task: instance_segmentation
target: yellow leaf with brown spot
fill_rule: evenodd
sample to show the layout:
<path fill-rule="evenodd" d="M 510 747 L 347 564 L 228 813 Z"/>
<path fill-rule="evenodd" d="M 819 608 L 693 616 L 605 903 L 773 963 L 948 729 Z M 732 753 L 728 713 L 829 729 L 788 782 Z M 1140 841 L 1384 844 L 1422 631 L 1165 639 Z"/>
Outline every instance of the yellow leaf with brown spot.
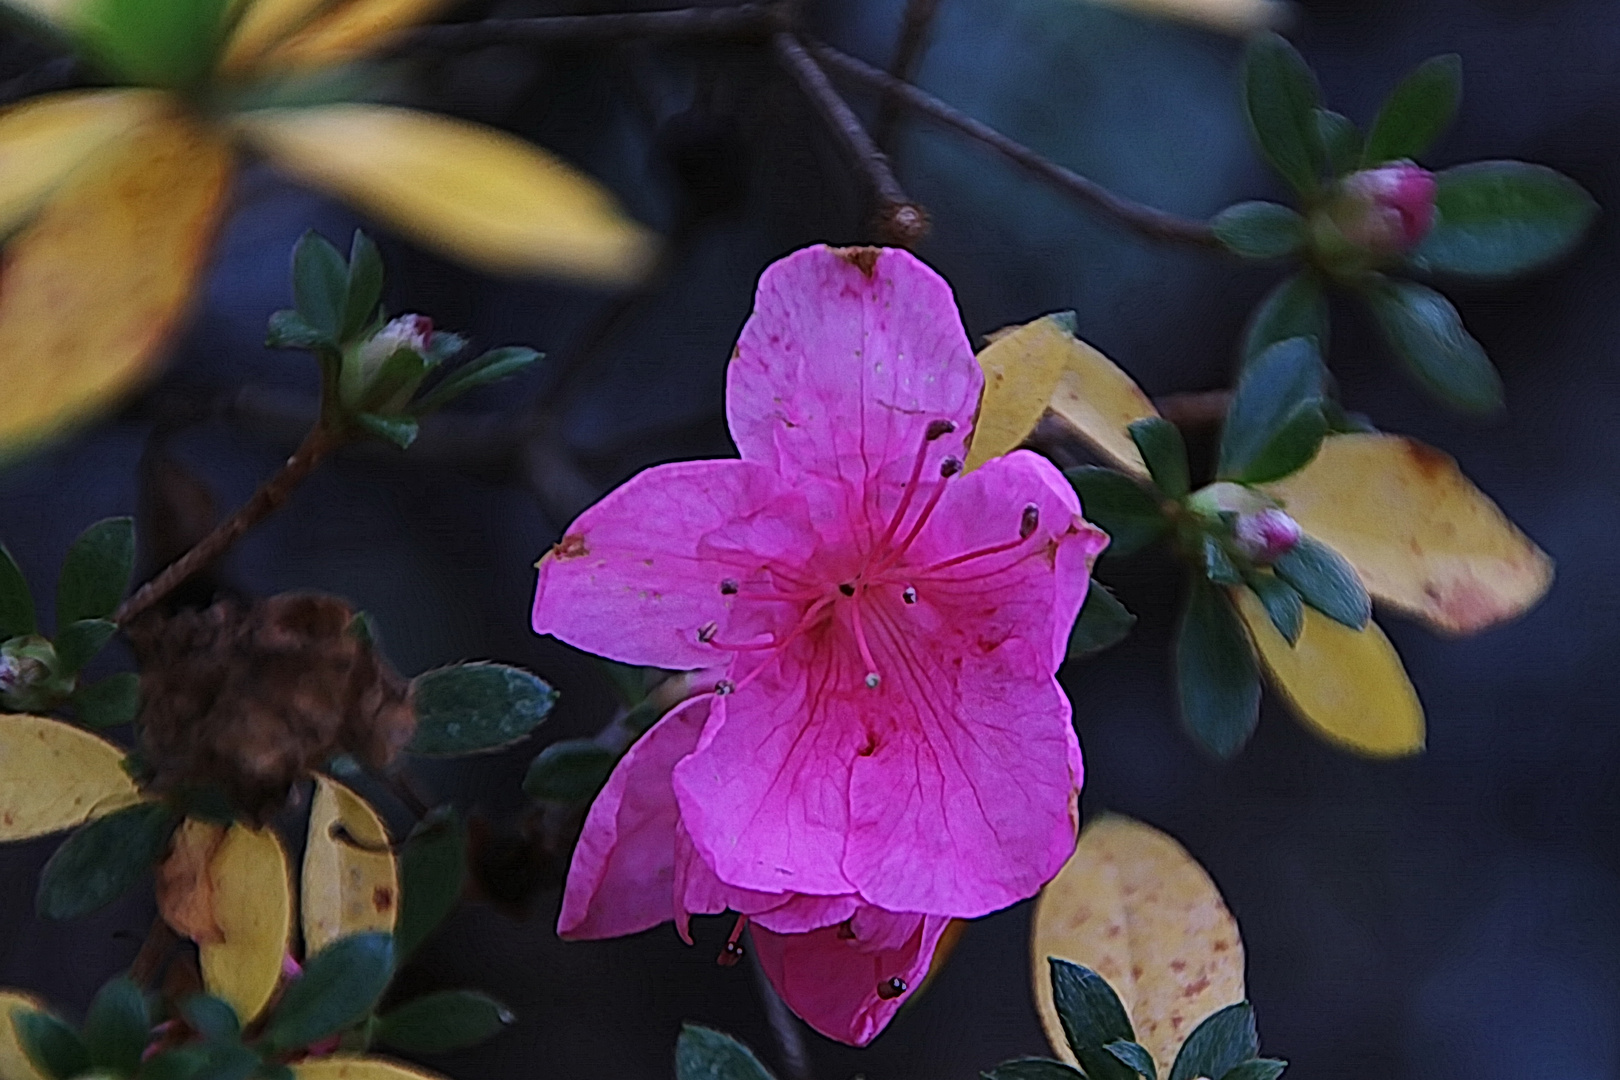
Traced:
<path fill-rule="evenodd" d="M 303 1061 L 292 1066 L 296 1080 L 441 1080 L 437 1075 L 384 1059 L 370 1056 L 333 1056 Z"/>
<path fill-rule="evenodd" d="M 1174 839 L 1140 822 L 1112 815 L 1093 820 L 1083 831 L 1073 857 L 1042 892 L 1036 906 L 1031 943 L 1035 992 L 1041 1019 L 1051 1045 L 1064 1060 L 1075 1063 L 1062 1032 L 1050 986 L 1048 956 L 1065 959 L 1099 972 L 1116 991 L 1132 1022 L 1138 1042 L 1150 1051 L 1165 1077 L 1184 1039 L 1204 1018 L 1223 1007 L 1244 1000 L 1244 951 L 1236 923 L 1207 873 Z"/>
<path fill-rule="evenodd" d="M 266 69 L 319 67 L 351 62 L 386 47 L 397 33 L 429 19 L 450 6 L 453 0 L 344 0 L 288 37 L 264 56 L 260 66 Z"/>
<path fill-rule="evenodd" d="M 1027 438 L 1047 409 L 1073 342 L 1073 313 L 1056 313 L 992 336 L 990 343 L 976 355 L 985 380 L 965 467 L 969 472 L 988 460 L 1014 450 Z"/>
<path fill-rule="evenodd" d="M 167 97 L 159 92 L 136 89 L 68 91 L 33 99 L 0 111 L 0 235 L 9 234 L 31 216 L 43 202 L 70 174 L 122 134 L 159 114 Z"/>
<path fill-rule="evenodd" d="M 50 1080 L 47 1076 L 35 1069 L 18 1040 L 12 1020 L 14 1011 L 49 1012 L 38 999 L 16 991 L 0 991 L 0 1078 L 7 1080 Z"/>
<path fill-rule="evenodd" d="M 1338 435 L 1325 440 L 1315 459 L 1302 470 L 1263 489 L 1283 504 L 1307 533 L 1331 546 L 1352 564 L 1372 596 L 1449 632 L 1466 635 L 1519 615 L 1538 602 L 1552 584 L 1553 562 L 1462 474 L 1452 457 L 1406 437 L 1372 433 Z"/>
<path fill-rule="evenodd" d="M 1238 608 L 1275 687 L 1284 695 L 1297 717 L 1331 741 L 1363 755 L 1379 757 L 1407 756 L 1424 749 L 1425 723 L 1422 707 L 1397 653 L 1381 629 L 1370 620 L 1361 631 L 1352 630 L 1307 606 L 1301 635 L 1293 646 L 1276 630 L 1260 602 L 1249 589 L 1233 589 Z"/>
<path fill-rule="evenodd" d="M 1244 35 L 1278 25 L 1286 20 L 1289 6 L 1281 0 L 1100 0 L 1106 3 L 1156 17 L 1169 18 L 1202 24 L 1216 30 L 1237 35 Z"/>
<path fill-rule="evenodd" d="M 311 808 L 302 874 L 301 901 L 305 954 L 316 953 L 338 938 L 362 932 L 393 932 L 398 907 L 398 870 L 385 826 L 371 806 L 346 786 L 319 775 Z"/>
<path fill-rule="evenodd" d="M 595 181 L 534 146 L 489 128 L 396 107 L 351 104 L 295 109 L 268 109 L 240 115 L 236 125 L 272 159 L 295 177 L 340 196 L 418 241 L 491 272 L 542 272 L 591 280 L 620 282 L 635 278 L 647 265 L 653 249 L 650 234 L 623 214 L 613 197 Z"/>
<path fill-rule="evenodd" d="M 188 817 L 172 835 L 169 851 L 154 871 L 156 901 L 161 917 L 176 932 L 200 944 L 217 944 L 225 938 L 214 913 L 214 892 L 210 871 L 211 865 L 226 834 L 225 827 Z"/>
<path fill-rule="evenodd" d="M 91 819 L 140 802 L 137 786 L 123 768 L 126 750 L 70 724 L 47 718 L 23 714 L 0 714 L 0 841 L 23 840 L 75 827 Z"/>
<path fill-rule="evenodd" d="M 206 989 L 230 1003 L 245 1026 L 255 1018 L 268 1002 L 281 978 L 283 960 L 289 953 L 293 923 L 291 877 L 287 854 L 273 829 L 254 829 L 239 823 L 229 827 L 210 864 L 209 877 L 213 895 L 213 915 L 223 939 L 214 944 L 198 943 L 202 973 Z"/>
<path fill-rule="evenodd" d="M 0 409 L 0 457 L 108 404 L 155 370 L 168 339 L 179 324 L 205 264 L 225 200 L 231 168 L 231 152 L 215 133 L 177 115 L 145 123 L 96 155 L 93 168 L 76 170 L 45 204 L 28 227 L 7 246 L 0 269 Z"/>

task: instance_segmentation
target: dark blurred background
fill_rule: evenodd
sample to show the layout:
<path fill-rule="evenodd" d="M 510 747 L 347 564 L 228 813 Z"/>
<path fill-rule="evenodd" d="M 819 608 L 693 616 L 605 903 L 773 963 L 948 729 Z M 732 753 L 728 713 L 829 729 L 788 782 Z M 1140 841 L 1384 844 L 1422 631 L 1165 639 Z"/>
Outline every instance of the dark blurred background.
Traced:
<path fill-rule="evenodd" d="M 1174 834 L 1207 866 L 1242 924 L 1264 1047 L 1301 1080 L 1603 1080 L 1620 1076 L 1620 732 L 1612 719 L 1620 684 L 1620 484 L 1619 250 L 1612 211 L 1572 262 L 1525 283 L 1449 291 L 1507 381 L 1508 414 L 1484 423 L 1447 415 L 1403 376 L 1350 305 L 1336 310 L 1331 361 L 1348 407 L 1447 450 L 1559 564 L 1552 595 L 1522 621 L 1461 642 L 1385 617 L 1428 710 L 1429 752 L 1395 764 L 1362 761 L 1325 746 L 1268 701 L 1254 743 L 1231 765 L 1207 760 L 1177 728 L 1166 656 L 1179 575 L 1156 556 L 1099 570 L 1142 620 L 1127 644 L 1065 672 L 1088 765 L 1084 809 L 1128 812 Z M 612 47 L 490 48 L 400 70 L 397 94 L 527 135 L 601 178 L 670 244 L 664 272 L 643 291 L 613 295 L 550 283 L 489 280 L 423 253 L 371 226 L 390 262 L 389 308 L 424 311 L 483 346 L 527 342 L 550 356 L 518 386 L 482 392 L 411 452 L 351 451 L 316 476 L 230 559 L 231 581 L 256 593 L 312 587 L 343 594 L 375 615 L 394 663 L 407 674 L 468 656 L 527 664 L 564 692 L 554 719 L 512 752 L 424 769 L 433 792 L 500 819 L 522 808 L 522 769 L 547 741 L 594 732 L 613 707 L 609 684 L 592 661 L 528 631 L 533 562 L 582 506 L 648 463 L 732 452 L 722 421 L 723 370 L 761 268 L 801 244 L 867 240 L 867 193 L 816 116 L 760 46 L 644 43 Z M 1075 0 L 942 0 L 917 80 L 954 104 L 1130 197 L 1197 217 L 1240 199 L 1283 195 L 1250 147 L 1236 92 L 1237 39 Z M 360 220 L 258 168 L 245 174 L 207 293 L 164 378 L 122 412 L 0 472 L 0 535 L 39 587 L 89 521 L 136 510 L 139 459 L 156 445 L 234 506 L 291 450 L 317 384 L 308 358 L 261 347 L 267 314 L 287 304 L 289 248 L 311 226 L 341 243 Z M 953 135 L 908 120 L 896 143 L 901 181 L 934 219 L 920 253 L 953 283 L 971 336 L 1063 307 L 1078 310 L 1080 331 L 1156 393 L 1224 385 L 1243 318 L 1276 276 L 1209 253 L 1141 242 Z M 553 935 L 557 889 L 507 881 L 507 904 L 465 903 L 407 977 L 414 987 L 481 987 L 506 1001 L 521 1022 L 481 1048 L 427 1063 L 458 1080 L 667 1078 L 679 1022 L 693 1018 L 736 1034 L 781 1064 L 749 967 L 718 968 L 719 920 L 686 948 L 667 925 L 626 941 L 561 945 Z M 1289 34 L 1320 73 L 1329 104 L 1364 123 L 1402 72 L 1435 52 L 1462 53 L 1466 88 L 1459 121 L 1424 164 L 1510 156 L 1546 163 L 1578 179 L 1609 209 L 1620 206 L 1620 9 L 1610 0 L 1318 0 L 1300 5 Z M 937 983 L 865 1052 L 806 1035 L 818 1080 L 965 1080 L 1004 1058 L 1046 1050 L 1030 1001 L 1027 903 L 974 924 Z M 0 850 L 0 983 L 37 990 L 73 1014 L 135 954 L 152 913 L 150 895 L 134 896 L 79 924 L 49 925 L 31 915 L 36 875 L 54 840 Z M 828 40 L 881 65 L 892 51 L 902 0 L 810 0 L 810 21 Z M 515 2 L 466 10 L 511 15 L 620 9 L 623 4 Z"/>

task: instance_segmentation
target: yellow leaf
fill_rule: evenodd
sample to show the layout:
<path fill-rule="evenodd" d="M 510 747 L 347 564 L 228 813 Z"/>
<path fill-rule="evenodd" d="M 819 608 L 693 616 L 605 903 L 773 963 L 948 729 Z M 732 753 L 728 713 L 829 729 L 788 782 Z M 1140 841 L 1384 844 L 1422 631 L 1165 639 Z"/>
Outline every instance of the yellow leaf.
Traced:
<path fill-rule="evenodd" d="M 217 944 L 225 939 L 215 914 L 211 867 L 226 833 L 225 827 L 188 817 L 174 833 L 167 853 L 154 872 L 156 901 L 161 918 L 176 932 L 200 944 Z"/>
<path fill-rule="evenodd" d="M 990 459 L 1012 451 L 1026 439 L 1047 409 L 1073 343 L 1073 313 L 1056 313 L 992 337 L 991 343 L 976 355 L 985 380 L 965 467 L 969 472 Z"/>
<path fill-rule="evenodd" d="M 1381 757 L 1404 756 L 1420 752 L 1424 748 L 1425 722 L 1421 705 L 1397 653 L 1380 628 L 1370 620 L 1361 631 L 1352 630 L 1307 606 L 1302 632 L 1292 648 L 1272 624 L 1259 601 L 1249 589 L 1234 589 L 1238 608 L 1272 680 L 1300 719 L 1331 741 L 1363 755 Z"/>
<path fill-rule="evenodd" d="M 96 158 L 95 167 L 79 170 L 48 200 L 30 225 L 6 248 L 0 275 L 0 418 L 0 457 L 115 399 L 152 371 L 180 320 L 205 263 L 223 206 L 230 173 L 230 151 L 218 137 L 189 121 L 173 116 L 142 125 Z"/>
<path fill-rule="evenodd" d="M 119 135 L 158 114 L 167 96 L 148 90 L 120 89 L 64 92 L 33 99 L 0 112 L 0 235 L 9 234 L 32 214 L 42 202 L 66 177 Z"/>
<path fill-rule="evenodd" d="M 328 14 L 306 25 L 265 55 L 261 66 L 270 69 L 282 67 L 305 68 L 339 64 L 359 59 L 386 46 L 397 32 L 427 20 L 449 7 L 453 0 L 343 0 L 333 6 Z"/>
<path fill-rule="evenodd" d="M 591 179 L 527 142 L 485 127 L 405 109 L 375 105 L 351 104 L 309 108 L 263 110 L 240 115 L 237 126 L 278 164 L 300 179 L 339 195 L 423 243 L 493 272 L 546 272 L 601 281 L 624 281 L 645 268 L 652 249 L 649 233 L 623 215 L 610 194 Z"/>
<path fill-rule="evenodd" d="M 252 67 L 265 51 L 306 25 L 325 9 L 332 5 L 333 0 L 248 0 L 248 5 L 232 32 L 219 61 L 220 70 L 229 73 L 241 73 Z"/>
<path fill-rule="evenodd" d="M 1398 436 L 1368 433 L 1327 438 L 1315 459 L 1299 472 L 1266 488 L 1308 532 L 1346 557 L 1374 596 L 1451 633 L 1470 634 L 1525 612 L 1547 592 L 1553 577 L 1552 561 L 1502 514 L 1498 507 L 1462 474 L 1450 456 L 1416 441 Z"/>
<path fill-rule="evenodd" d="M 1052 955 L 1088 967 L 1102 975 L 1118 994 L 1133 1024 L 1138 1042 L 1151 1052 L 1162 1076 L 1167 1076 L 1177 1050 L 1194 1027 L 1212 1012 L 1244 999 L 1244 953 L 1238 927 L 1209 876 L 1172 837 L 1126 817 L 1108 816 L 1093 820 L 1082 833 L 1075 854 L 1042 893 L 1036 907 L 1031 943 L 1034 982 L 1039 1012 L 1050 1043 L 1065 1060 L 1073 1062 L 1053 1003 L 1047 958 Z"/>
<path fill-rule="evenodd" d="M 25 714 L 0 714 L 0 841 L 22 840 L 76 827 L 87 820 L 140 802 L 137 786 L 121 766 L 127 751 L 83 730 L 59 721 Z"/>
<path fill-rule="evenodd" d="M 305 953 L 313 955 L 341 936 L 371 931 L 392 933 L 398 908 L 398 871 L 385 826 L 370 805 L 346 787 L 325 777 L 317 777 L 315 795 L 312 802 L 302 874 L 301 900 Z"/>
<path fill-rule="evenodd" d="M 440 1080 L 436 1075 L 384 1059 L 370 1056 L 331 1056 L 317 1059 L 309 1059 L 293 1065 L 293 1072 L 297 1080 Z"/>
<path fill-rule="evenodd" d="M 18 1041 L 12 1020 L 14 1011 L 47 1011 L 42 1003 L 33 997 L 14 991 L 0 991 L 0 1078 L 7 1080 L 50 1080 L 46 1076 L 35 1069 Z"/>
<path fill-rule="evenodd" d="M 1146 15 L 1196 22 L 1227 33 L 1242 35 L 1278 25 L 1286 20 L 1289 6 L 1280 0 L 1101 0 L 1112 5 L 1138 11 Z"/>
<path fill-rule="evenodd" d="M 245 1026 L 263 1009 L 280 981 L 284 956 L 288 956 L 292 930 L 292 898 L 290 870 L 286 854 L 275 831 L 232 824 L 213 856 L 209 873 L 213 896 L 213 915 L 224 939 L 215 944 L 198 944 L 204 983 L 209 991 L 230 1003 Z"/>

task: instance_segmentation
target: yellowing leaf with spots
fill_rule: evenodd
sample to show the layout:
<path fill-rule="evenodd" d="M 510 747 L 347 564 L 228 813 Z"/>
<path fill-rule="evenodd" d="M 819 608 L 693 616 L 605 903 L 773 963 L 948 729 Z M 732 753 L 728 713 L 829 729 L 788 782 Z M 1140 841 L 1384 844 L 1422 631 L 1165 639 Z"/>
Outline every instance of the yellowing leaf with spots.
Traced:
<path fill-rule="evenodd" d="M 22 840 L 76 827 L 87 820 L 132 805 L 141 800 L 135 784 L 122 767 L 126 750 L 72 725 L 47 718 L 23 714 L 0 714 L 0 841 Z"/>
<path fill-rule="evenodd" d="M 325 777 L 318 777 L 311 808 L 302 874 L 301 900 L 305 953 L 313 955 L 341 936 L 373 931 L 392 933 L 398 909 L 398 871 L 385 826 L 370 805 L 345 786 Z"/>
<path fill-rule="evenodd" d="M 264 56 L 263 66 L 269 69 L 282 67 L 307 68 L 351 62 L 386 46 L 395 34 L 434 16 L 451 5 L 452 0 L 348 0 L 318 19 L 310 22 Z"/>
<path fill-rule="evenodd" d="M 1244 951 L 1236 923 L 1208 875 L 1175 840 L 1147 825 L 1125 817 L 1107 816 L 1092 821 L 1083 831 L 1074 855 L 1042 892 L 1036 906 L 1031 943 L 1034 983 L 1039 1011 L 1049 1041 L 1060 1056 L 1073 1063 L 1052 998 L 1047 957 L 1056 956 L 1085 966 L 1101 974 L 1118 994 L 1132 1022 L 1138 1042 L 1150 1051 L 1165 1077 L 1184 1039 L 1205 1016 L 1244 999 Z"/>
<path fill-rule="evenodd" d="M 35 1069 L 18 1040 L 12 1020 L 14 1011 L 45 1011 L 43 1004 L 36 999 L 16 991 L 0 991 L 0 1078 L 7 1080 L 50 1080 L 47 1076 Z"/>
<path fill-rule="evenodd" d="M 1035 365 L 1043 380 L 1054 365 L 1059 370 L 1047 404 L 1054 415 L 1113 465 L 1133 475 L 1146 479 L 1148 472 L 1127 429 L 1133 421 L 1159 415 L 1149 399 L 1125 372 L 1092 346 L 1074 336 L 1072 322 L 1061 316 L 1048 316 L 998 337 L 991 347 L 1005 347 L 1009 363 L 1023 354 L 1023 362 Z"/>
<path fill-rule="evenodd" d="M 290 870 L 286 853 L 274 831 L 233 824 L 217 847 L 209 866 L 209 881 L 213 895 L 213 915 L 222 939 L 214 943 L 198 943 L 202 973 L 206 989 L 230 1003 L 244 1024 L 255 1018 L 269 1000 L 281 977 L 283 958 L 288 955 L 292 930 L 292 896 Z"/>
<path fill-rule="evenodd" d="M 31 100 L 0 112 L 0 235 L 8 234 L 32 215 L 44 199 L 72 173 L 120 135 L 160 113 L 165 96 L 148 90 L 117 89 L 64 92 Z"/>
<path fill-rule="evenodd" d="M 183 118 L 166 117 L 143 125 L 96 156 L 94 167 L 76 171 L 5 251 L 0 276 L 0 422 L 0 457 L 110 402 L 153 371 L 182 316 L 207 258 L 223 204 L 230 172 L 229 150 L 219 137 Z"/>
<path fill-rule="evenodd" d="M 384 1059 L 373 1057 L 334 1056 L 303 1061 L 293 1066 L 293 1072 L 297 1080 L 440 1080 L 436 1075 Z"/>
<path fill-rule="evenodd" d="M 262 110 L 240 115 L 237 127 L 279 166 L 300 179 L 339 196 L 417 240 L 487 270 L 497 272 L 543 272 L 601 281 L 626 281 L 643 271 L 653 250 L 649 234 L 622 213 L 612 196 L 594 181 L 525 141 L 484 127 L 405 109 L 363 103 L 307 108 Z"/>
<path fill-rule="evenodd" d="M 1275 687 L 1283 694 L 1298 717 L 1329 740 L 1361 754 L 1378 757 L 1404 756 L 1420 752 L 1424 748 L 1425 722 L 1422 707 L 1397 653 L 1381 629 L 1370 620 L 1361 631 L 1353 630 L 1307 607 L 1302 632 L 1292 648 L 1275 628 L 1258 599 L 1247 589 L 1233 590 L 1242 617 Z"/>
<path fill-rule="evenodd" d="M 1416 441 L 1398 436 L 1368 433 L 1339 435 L 1325 440 L 1316 458 L 1302 470 L 1266 488 L 1309 533 L 1341 553 L 1354 567 L 1373 596 L 1449 632 L 1467 635 L 1518 615 L 1541 600 L 1553 578 L 1552 561 L 1461 473 L 1452 457 Z"/>
<path fill-rule="evenodd" d="M 1046 411 L 1071 348 L 1066 342 L 1073 341 L 1073 313 L 1056 313 L 996 335 L 976 357 L 986 379 L 965 466 L 969 472 L 988 460 L 1013 450 L 1025 440 Z"/>
<path fill-rule="evenodd" d="M 1280 0 L 1100 0 L 1111 5 L 1137 11 L 1145 15 L 1195 22 L 1223 32 L 1240 35 L 1247 34 L 1280 24 L 1287 18 L 1288 6 Z"/>

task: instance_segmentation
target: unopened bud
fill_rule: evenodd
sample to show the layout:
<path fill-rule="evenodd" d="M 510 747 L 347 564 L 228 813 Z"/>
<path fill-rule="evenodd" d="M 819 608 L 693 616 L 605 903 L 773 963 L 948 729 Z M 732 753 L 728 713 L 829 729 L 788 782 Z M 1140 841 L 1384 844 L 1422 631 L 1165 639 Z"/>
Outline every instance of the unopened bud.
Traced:
<path fill-rule="evenodd" d="M 432 318 L 417 314 L 405 314 L 397 317 L 386 324 L 359 347 L 359 360 L 363 370 L 372 372 L 397 351 L 405 348 L 424 356 L 428 350 L 433 330 Z"/>
<path fill-rule="evenodd" d="M 1400 255 L 1412 250 L 1423 240 L 1433 226 L 1435 214 L 1436 180 L 1430 172 L 1410 162 L 1398 162 L 1354 173 L 1341 182 L 1340 198 L 1333 210 L 1333 217 L 1342 235 L 1353 245 L 1376 255 Z"/>
<path fill-rule="evenodd" d="M 1243 555 L 1258 565 L 1269 565 L 1288 553 L 1299 543 L 1302 533 L 1299 524 L 1281 509 L 1265 508 L 1252 513 L 1240 514 L 1233 527 L 1233 535 L 1236 546 Z"/>

